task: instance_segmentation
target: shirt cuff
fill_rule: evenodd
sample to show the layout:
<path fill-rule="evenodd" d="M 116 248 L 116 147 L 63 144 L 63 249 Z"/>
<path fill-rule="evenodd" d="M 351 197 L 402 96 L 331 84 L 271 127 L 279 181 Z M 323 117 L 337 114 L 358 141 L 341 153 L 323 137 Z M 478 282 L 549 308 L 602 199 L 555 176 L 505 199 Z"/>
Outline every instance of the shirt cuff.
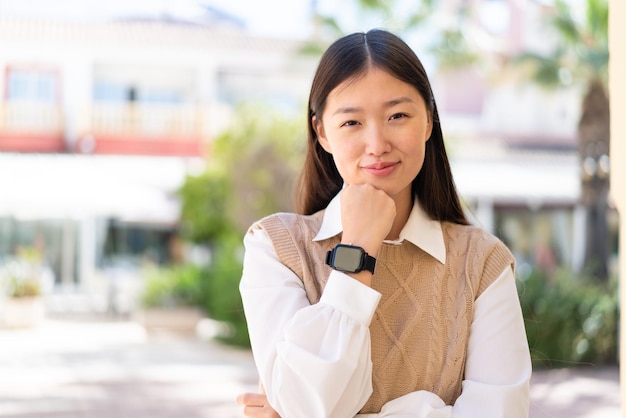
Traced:
<path fill-rule="evenodd" d="M 323 303 L 331 306 L 366 326 L 369 326 L 373 317 L 375 311 L 381 297 L 381 294 L 375 290 L 361 283 L 357 280 L 339 271 L 333 270 L 330 275 L 321 297 L 319 303 Z"/>

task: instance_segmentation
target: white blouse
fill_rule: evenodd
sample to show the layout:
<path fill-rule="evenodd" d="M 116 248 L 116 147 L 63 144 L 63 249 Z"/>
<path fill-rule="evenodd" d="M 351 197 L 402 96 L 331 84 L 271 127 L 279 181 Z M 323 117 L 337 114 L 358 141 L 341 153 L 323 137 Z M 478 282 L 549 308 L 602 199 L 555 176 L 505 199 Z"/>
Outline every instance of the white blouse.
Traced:
<path fill-rule="evenodd" d="M 413 392 L 388 402 L 378 414 L 357 414 L 372 392 L 372 372 L 369 326 L 381 296 L 377 291 L 338 271 L 332 271 L 320 300 L 316 305 L 310 305 L 301 280 L 279 261 L 269 237 L 263 230 L 253 229 L 245 237 L 244 267 L 240 287 L 254 358 L 270 404 L 282 418 L 345 418 L 360 417 L 375 418 L 504 417 L 509 418 L 528 417 L 531 362 L 513 271 L 508 266 L 493 284 L 476 300 L 469 338 L 465 372 L 461 394 L 453 406 L 446 405 L 438 395 L 424 390 Z M 444 263 L 445 249 L 440 223 L 430 220 L 416 203 L 400 238 L 409 240 Z M 340 203 L 337 197 L 328 206 L 320 231 L 314 240 L 325 239 L 341 232 Z"/>

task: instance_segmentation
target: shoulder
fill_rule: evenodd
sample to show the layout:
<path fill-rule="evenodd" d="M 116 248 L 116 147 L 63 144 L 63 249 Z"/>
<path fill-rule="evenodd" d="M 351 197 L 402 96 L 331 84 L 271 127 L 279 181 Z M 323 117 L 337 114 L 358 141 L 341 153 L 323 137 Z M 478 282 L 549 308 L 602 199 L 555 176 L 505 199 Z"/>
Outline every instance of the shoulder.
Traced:
<path fill-rule="evenodd" d="M 464 252 L 470 249 L 481 252 L 489 252 L 495 250 L 510 252 L 505 244 L 495 235 L 479 227 L 472 225 L 463 225 L 446 222 L 442 222 L 442 228 L 446 241 L 450 250 L 459 250 Z"/>
<path fill-rule="evenodd" d="M 261 219 L 253 224 L 249 230 L 248 235 L 255 234 L 256 231 L 263 231 L 269 239 L 268 246 L 270 242 L 279 261 L 293 271 L 297 276 L 301 278 L 305 277 L 304 272 L 303 260 L 307 259 L 309 252 L 309 246 L 320 227 L 323 213 L 319 212 L 309 216 L 290 213 L 279 213 L 273 214 Z"/>
<path fill-rule="evenodd" d="M 476 297 L 480 295 L 496 279 L 500 276 L 505 269 L 510 268 L 514 271 L 515 265 L 514 257 L 508 248 L 498 237 L 479 227 L 468 225 L 463 225 L 448 223 L 442 223 L 448 254 L 463 263 L 470 278 Z"/>
<path fill-rule="evenodd" d="M 291 237 L 292 239 L 297 237 L 299 238 L 303 235 L 310 235 L 314 236 L 320 228 L 323 217 L 323 211 L 310 215 L 302 215 L 294 213 L 282 212 L 273 214 L 265 217 L 257 221 L 249 228 L 248 232 L 250 233 L 260 229 L 264 230 L 269 236 L 273 240 L 280 237 L 284 238 Z"/>
<path fill-rule="evenodd" d="M 286 227 L 295 223 L 295 221 L 299 215 L 292 213 L 282 212 L 280 213 L 275 213 L 262 218 L 259 220 L 253 223 L 249 230 L 274 228 L 282 225 Z"/>
<path fill-rule="evenodd" d="M 285 212 L 281 212 L 272 214 L 260 219 L 253 224 L 250 229 L 260 228 L 264 229 L 280 226 L 283 228 L 288 228 L 293 227 L 299 224 L 304 224 L 313 227 L 320 224 L 323 217 L 323 210 L 312 215 L 303 215 L 295 213 Z"/>

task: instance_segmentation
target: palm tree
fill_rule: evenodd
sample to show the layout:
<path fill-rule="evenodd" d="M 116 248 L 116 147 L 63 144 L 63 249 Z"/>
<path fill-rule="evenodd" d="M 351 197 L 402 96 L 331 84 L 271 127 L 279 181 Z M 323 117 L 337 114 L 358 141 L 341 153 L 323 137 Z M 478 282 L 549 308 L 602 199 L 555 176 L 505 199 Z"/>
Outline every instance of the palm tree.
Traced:
<path fill-rule="evenodd" d="M 607 91 L 608 71 L 608 0 L 586 0 L 584 17 L 577 19 L 568 4 L 562 0 L 557 0 L 549 23 L 561 42 L 548 54 L 541 54 L 530 52 L 522 53 L 516 62 L 531 65 L 533 81 L 544 86 L 570 85 L 575 82 L 582 83 L 585 87 L 578 127 L 578 148 L 581 165 L 582 202 L 587 210 L 585 265 L 589 272 L 599 279 L 604 280 L 608 278 L 609 241 L 606 215 L 608 207 L 609 175 L 609 145 L 610 141 L 609 114 L 609 103 Z"/>
<path fill-rule="evenodd" d="M 373 18 L 378 26 L 382 25 L 400 35 L 404 34 L 424 24 L 427 19 L 431 17 L 437 0 L 417 0 L 412 7 L 407 7 L 406 1 L 400 0 L 354 0 L 353 4 L 356 21 L 367 21 Z M 350 31 L 336 16 L 326 14 L 320 11 L 317 0 L 311 0 L 311 12 L 313 17 L 314 29 L 311 39 L 305 45 L 302 52 L 315 55 L 320 55 L 332 41 L 346 34 Z"/>

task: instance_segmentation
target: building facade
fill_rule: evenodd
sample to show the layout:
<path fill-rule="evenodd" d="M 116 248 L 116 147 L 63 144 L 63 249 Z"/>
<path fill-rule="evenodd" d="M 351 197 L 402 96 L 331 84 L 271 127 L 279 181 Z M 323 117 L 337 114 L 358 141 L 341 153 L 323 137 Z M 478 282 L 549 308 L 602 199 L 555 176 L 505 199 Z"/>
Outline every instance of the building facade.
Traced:
<path fill-rule="evenodd" d="M 88 292 L 125 280 L 125 274 L 145 262 L 166 263 L 172 260 L 180 207 L 175 194 L 187 175 L 202 171 L 214 137 L 229 125 L 236 104 L 252 100 L 292 112 L 304 103 L 317 59 L 301 55 L 302 41 L 248 36 L 236 20 L 217 14 L 202 22 L 160 18 L 128 18 L 99 21 L 39 19 L 2 16 L 0 20 L 0 253 L 0 262 L 10 258 L 19 246 L 37 247 L 54 273 L 56 288 Z M 580 85 L 548 92 L 505 71 L 481 71 L 481 66 L 469 66 L 430 72 L 457 187 L 475 222 L 500 236 L 515 253 L 521 271 L 530 266 L 548 269 L 563 265 L 579 272 L 584 264 L 585 208 L 581 201 L 581 166 L 577 149 L 577 130 L 582 92 Z M 527 47 L 545 48 L 550 39 L 539 19 L 546 6 L 541 2 L 520 3 L 514 0 L 474 0 L 476 26 L 483 29 L 475 34 L 481 51 L 488 52 L 487 67 L 500 63 Z M 449 1 L 444 12 L 454 16 L 462 2 Z M 608 217 L 614 231 L 617 218 L 613 210 Z"/>
<path fill-rule="evenodd" d="M 172 246 L 176 244 L 179 205 L 176 194 L 186 175 L 200 172 L 209 156 L 212 138 L 232 122 L 233 111 L 239 102 L 255 100 L 287 109 L 299 108 L 309 87 L 313 66 L 299 53 L 300 41 L 251 37 L 233 22 L 212 19 L 209 23 L 164 19 L 126 19 L 91 21 L 73 21 L 8 17 L 0 17 L 0 206 L 0 261 L 11 259 L 18 247 L 37 247 L 54 273 L 56 289 L 87 291 L 104 285 L 144 262 L 168 263 L 172 258 Z"/>

